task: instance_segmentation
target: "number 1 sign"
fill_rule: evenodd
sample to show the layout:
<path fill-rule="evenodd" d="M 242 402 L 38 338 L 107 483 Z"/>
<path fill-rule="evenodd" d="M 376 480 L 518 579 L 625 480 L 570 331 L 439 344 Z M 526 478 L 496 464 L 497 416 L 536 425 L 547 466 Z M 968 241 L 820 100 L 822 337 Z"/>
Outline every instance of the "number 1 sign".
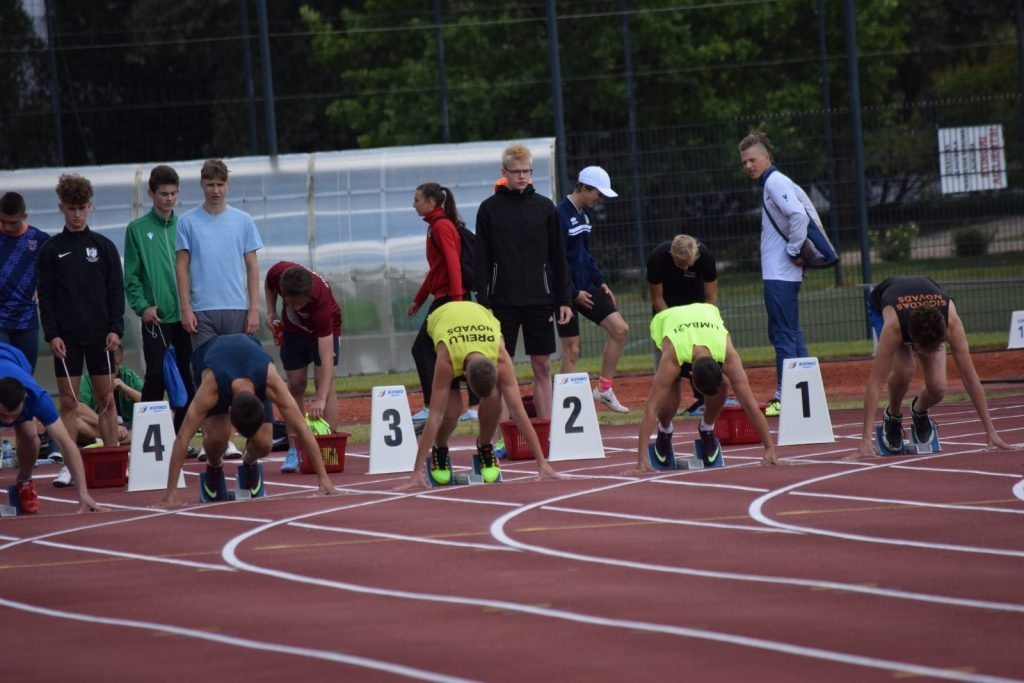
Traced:
<path fill-rule="evenodd" d="M 830 443 L 835 441 L 828 407 L 817 358 L 797 358 L 783 360 L 782 388 L 777 445 L 787 445 L 825 443 Z"/>

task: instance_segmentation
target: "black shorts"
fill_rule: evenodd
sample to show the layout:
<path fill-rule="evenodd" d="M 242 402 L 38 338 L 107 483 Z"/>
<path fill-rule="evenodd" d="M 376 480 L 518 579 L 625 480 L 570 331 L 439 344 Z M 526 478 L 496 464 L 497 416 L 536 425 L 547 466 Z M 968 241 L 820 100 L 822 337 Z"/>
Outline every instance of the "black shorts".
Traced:
<path fill-rule="evenodd" d="M 573 308 L 573 316 L 569 323 L 562 325 L 556 325 L 559 338 L 576 337 L 580 336 L 579 320 L 580 316 L 584 317 L 599 325 L 611 314 L 618 311 L 612 300 L 603 290 L 599 289 L 590 293 L 593 301 L 593 306 L 588 310 L 579 309 L 575 304 Z"/>
<path fill-rule="evenodd" d="M 506 350 L 511 357 L 515 355 L 520 326 L 523 331 L 525 351 L 527 355 L 552 355 L 556 348 L 555 335 L 553 327 L 554 311 L 549 305 L 539 306 L 495 306 L 492 310 L 495 317 L 499 320 Z"/>
<path fill-rule="evenodd" d="M 91 375 L 110 375 L 114 373 L 114 359 L 113 354 L 105 350 L 106 341 L 100 343 L 88 345 L 69 344 L 65 341 L 66 357 L 63 361 L 57 357 L 53 357 L 55 376 L 59 378 L 64 377 L 81 377 L 83 369 L 83 365 L 87 367 Z M 65 364 L 68 369 L 65 373 Z"/>
<path fill-rule="evenodd" d="M 283 368 L 287 371 L 305 368 L 312 362 L 315 366 L 321 366 L 321 358 L 319 353 L 318 338 L 291 332 L 286 329 L 283 333 L 283 342 L 280 348 L 280 355 Z M 337 366 L 339 347 L 339 337 L 333 337 L 333 361 L 336 368 Z"/>

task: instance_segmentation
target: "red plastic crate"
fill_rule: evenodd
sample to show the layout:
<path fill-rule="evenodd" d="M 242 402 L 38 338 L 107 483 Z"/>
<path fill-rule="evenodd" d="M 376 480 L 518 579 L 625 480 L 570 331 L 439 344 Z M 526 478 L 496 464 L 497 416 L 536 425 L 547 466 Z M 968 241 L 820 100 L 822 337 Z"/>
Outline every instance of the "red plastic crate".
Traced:
<path fill-rule="evenodd" d="M 520 433 L 514 421 L 502 421 L 500 425 L 502 436 L 505 442 L 506 452 L 506 458 L 514 460 L 528 460 L 533 459 L 526 440 Z M 530 421 L 536 431 L 545 459 L 549 453 L 550 419 L 531 418 Z"/>
<path fill-rule="evenodd" d="M 741 406 L 724 406 L 715 423 L 715 433 L 721 443 L 727 445 L 760 443 L 761 440 L 754 427 L 750 422 Z"/>
<path fill-rule="evenodd" d="M 127 475 L 130 446 L 115 446 L 111 447 L 81 448 L 80 452 L 82 456 L 87 488 L 96 488 L 119 487 L 127 485 Z"/>
<path fill-rule="evenodd" d="M 352 434 L 345 432 L 339 432 L 334 434 L 314 435 L 320 450 L 325 466 L 326 472 L 331 473 L 343 472 L 347 440 Z M 304 452 L 299 441 L 295 440 L 297 451 L 299 456 L 300 472 L 307 474 L 315 474 L 316 470 L 314 465 Z"/>

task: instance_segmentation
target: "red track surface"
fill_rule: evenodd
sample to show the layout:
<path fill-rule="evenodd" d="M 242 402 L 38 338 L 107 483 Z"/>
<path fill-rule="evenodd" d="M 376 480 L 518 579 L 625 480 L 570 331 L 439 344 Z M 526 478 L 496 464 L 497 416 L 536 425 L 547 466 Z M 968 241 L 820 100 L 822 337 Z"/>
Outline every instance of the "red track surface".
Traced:
<path fill-rule="evenodd" d="M 362 680 L 611 681 L 634 680 L 768 681 L 1024 680 L 1024 451 L 987 451 L 970 404 L 943 404 L 931 412 L 941 429 L 942 454 L 847 462 L 860 426 L 855 411 L 832 411 L 835 444 L 780 447 L 786 466 L 759 467 L 760 446 L 726 446 L 726 468 L 668 473 L 638 479 L 621 475 L 634 463 L 635 427 L 603 428 L 606 458 L 555 463 L 567 480 L 536 482 L 531 462 L 505 462 L 503 485 L 450 487 L 413 495 L 392 491 L 405 475 L 366 475 L 366 446 L 350 446 L 345 472 L 332 478 L 348 495 L 315 498 L 314 476 L 277 474 L 280 458 L 266 463 L 268 497 L 253 501 L 191 506 L 171 512 L 149 509 L 161 493 L 98 489 L 93 493 L 111 511 L 75 516 L 72 493 L 49 486 L 57 467 L 38 468 L 41 514 L 0 520 L 0 610 L 4 679 L 13 681 L 96 680 Z M 993 399 L 992 417 L 1008 442 L 1024 442 L 1024 399 Z M 677 420 L 677 453 L 696 426 Z M 187 465 L 188 496 L 195 496 L 199 463 Z M 457 467 L 470 464 L 467 438 L 453 454 Z"/>

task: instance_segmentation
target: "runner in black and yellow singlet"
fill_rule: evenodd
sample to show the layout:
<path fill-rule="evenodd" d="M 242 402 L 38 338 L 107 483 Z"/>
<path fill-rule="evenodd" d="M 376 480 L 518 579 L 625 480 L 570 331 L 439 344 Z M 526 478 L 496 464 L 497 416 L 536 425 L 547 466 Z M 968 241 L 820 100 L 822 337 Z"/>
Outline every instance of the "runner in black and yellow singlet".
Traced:
<path fill-rule="evenodd" d="M 764 448 L 763 464 L 777 464 L 776 455 L 767 422 L 754 397 L 741 362 L 717 307 L 706 302 L 683 306 L 671 307 L 657 314 L 651 322 L 651 338 L 661 351 L 661 360 L 653 378 L 650 394 L 640 422 L 637 467 L 630 473 L 637 474 L 655 471 L 646 454 L 650 436 L 656 424 L 670 424 L 679 407 L 680 395 L 675 381 L 681 376 L 683 363 L 692 363 L 691 382 L 705 397 L 705 410 L 699 429 L 704 454 L 710 462 L 720 454 L 720 445 L 714 435 L 714 422 L 720 413 L 731 388 L 760 437 Z M 659 432 L 655 445 L 656 457 L 667 462 L 675 457 L 671 443 L 671 432 Z"/>
<path fill-rule="evenodd" d="M 537 463 L 540 477 L 560 477 L 544 458 L 539 440 L 523 406 L 512 361 L 505 348 L 500 331 L 500 324 L 487 308 L 473 302 L 452 302 L 437 307 L 427 318 L 427 331 L 436 348 L 437 353 L 428 417 L 419 441 L 416 460 L 410 479 L 401 490 L 428 486 L 424 465 L 430 453 L 429 475 L 437 485 L 451 484 L 452 478 L 448 441 L 464 409 L 459 381 L 463 379 L 481 399 L 478 410 L 480 440 L 476 445 L 481 464 L 480 474 L 486 484 L 499 480 L 500 472 L 493 445 L 485 440 L 496 431 L 503 398 L 520 433 L 525 439 Z"/>

